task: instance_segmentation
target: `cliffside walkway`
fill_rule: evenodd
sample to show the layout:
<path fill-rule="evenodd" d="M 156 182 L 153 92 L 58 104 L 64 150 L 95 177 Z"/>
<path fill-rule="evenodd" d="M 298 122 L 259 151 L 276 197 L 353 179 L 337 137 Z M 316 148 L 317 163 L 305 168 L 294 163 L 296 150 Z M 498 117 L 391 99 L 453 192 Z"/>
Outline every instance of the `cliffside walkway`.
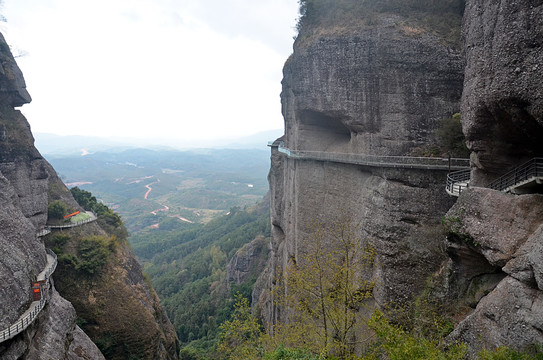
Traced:
<path fill-rule="evenodd" d="M 39 237 L 44 236 L 50 233 L 52 229 L 58 230 L 76 227 L 88 223 L 92 222 L 97 220 L 97 215 L 90 211 L 87 211 L 86 214 L 90 216 L 89 218 L 73 223 L 66 224 L 60 225 L 47 225 L 37 233 L 38 238 Z"/>
<path fill-rule="evenodd" d="M 543 184 L 543 158 L 533 158 L 533 159 L 521 165 L 485 186 L 487 188 L 505 192 L 517 193 L 518 194 L 530 192 L 531 189 L 539 185 Z M 468 169 L 450 173 L 447 177 L 447 182 L 446 189 L 449 194 L 455 196 L 459 196 L 463 190 L 470 186 L 469 185 L 471 171 Z"/>
<path fill-rule="evenodd" d="M 270 142 L 268 146 L 277 148 L 279 152 L 290 158 L 306 160 L 312 160 L 334 162 L 376 167 L 417 169 L 430 170 L 454 170 L 469 168 L 469 159 L 455 158 L 412 157 L 404 156 L 387 156 L 369 155 L 349 153 L 333 153 L 321 151 L 312 151 L 292 150 L 285 147 L 282 142 Z"/>
<path fill-rule="evenodd" d="M 0 343 L 11 339 L 26 329 L 37 317 L 46 304 L 48 299 L 47 297 L 50 275 L 55 271 L 57 264 L 57 256 L 50 249 L 46 249 L 47 254 L 47 263 L 44 269 L 37 277 L 37 282 L 41 281 L 45 282 L 44 288 L 43 288 L 41 300 L 32 302 L 29 307 L 19 318 L 19 319 L 7 328 L 0 331 Z"/>

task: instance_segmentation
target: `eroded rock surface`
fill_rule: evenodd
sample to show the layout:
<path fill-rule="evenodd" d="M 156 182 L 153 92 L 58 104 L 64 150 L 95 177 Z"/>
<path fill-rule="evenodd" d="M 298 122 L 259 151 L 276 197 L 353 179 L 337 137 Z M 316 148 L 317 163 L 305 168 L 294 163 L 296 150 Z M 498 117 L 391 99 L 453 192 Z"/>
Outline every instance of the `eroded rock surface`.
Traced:
<path fill-rule="evenodd" d="M 495 289 L 481 300 L 474 312 L 458 325 L 456 329 L 450 334 L 449 338 L 469 344 L 469 353 L 471 358 L 475 358 L 477 352 L 483 349 L 493 349 L 499 346 L 505 346 L 516 349 L 523 350 L 530 349 L 533 345 L 542 343 L 543 339 L 543 297 L 540 290 L 535 289 L 511 277 L 507 277 L 497 285 Z"/>
<path fill-rule="evenodd" d="M 235 253 L 227 267 L 227 280 L 229 283 L 240 284 L 245 282 L 252 277 L 256 278 L 261 272 L 264 267 L 267 257 L 268 245 L 268 241 L 264 236 L 259 236 L 244 246 Z"/>
<path fill-rule="evenodd" d="M 413 148 L 428 145 L 441 120 L 458 112 L 463 79 L 463 60 L 459 52 L 442 45 L 436 37 L 426 34 L 418 36 L 406 36 L 401 26 L 403 18 L 393 15 L 386 15 L 378 19 L 379 24 L 365 30 L 354 29 L 349 35 L 317 37 L 309 44 L 298 46 L 284 68 L 282 100 L 285 123 L 287 148 L 303 150 L 313 150 L 388 155 L 405 155 Z"/>
<path fill-rule="evenodd" d="M 46 225 L 49 200 L 62 200 L 67 206 L 77 210 L 82 210 L 52 168 L 36 149 L 28 122 L 20 112 L 14 108 L 30 101 L 22 75 L 4 40 L 0 34 L 0 253 L 0 278 L 2 282 L 0 286 L 0 330 L 15 322 L 32 301 L 31 284 L 46 265 L 46 254 L 43 240 L 36 235 Z M 125 242 L 117 247 L 111 262 L 115 264 L 107 275 L 109 287 L 94 289 L 101 284 L 95 281 L 86 282 L 89 277 L 83 277 L 81 282 L 74 281 L 74 287 L 84 291 L 83 283 L 100 294 L 94 304 L 101 312 L 102 318 L 120 333 L 115 339 L 121 359 L 129 357 L 124 347 L 131 342 L 141 348 L 145 358 L 162 359 L 178 359 L 179 344 L 175 332 L 164 312 L 154 291 L 145 281 L 140 266 Z M 99 349 L 76 324 L 77 315 L 72 304 L 63 298 L 52 287 L 49 302 L 29 328 L 9 341 L 0 343 L 0 359 L 104 359 Z M 72 230 L 79 237 L 106 234 L 98 221 Z M 60 276 L 61 263 L 52 277 Z M 90 292 L 86 291 L 82 297 L 88 297 Z"/>
<path fill-rule="evenodd" d="M 14 108 L 30 101 L 30 97 L 26 91 L 23 77 L 9 50 L 8 46 L 0 34 L 0 251 L 3 255 L 0 260 L 0 277 L 2 281 L 0 288 L 0 329 L 4 329 L 15 322 L 31 303 L 31 283 L 46 265 L 46 256 L 44 244 L 35 234 L 45 225 L 47 218 L 48 194 L 50 174 L 55 172 L 34 147 L 29 125 L 23 115 Z M 74 355 L 65 345 L 81 349 L 81 354 L 88 354 L 87 359 L 99 359 L 103 358 L 96 346 L 87 336 L 81 333 L 74 339 L 73 334 L 77 331 L 75 323 L 75 311 L 69 302 L 61 298 L 53 287 L 50 291 L 51 298 L 45 309 L 28 329 L 11 340 L 0 343 L 0 358 L 5 359 L 39 359 L 46 358 L 59 359 Z"/>
<path fill-rule="evenodd" d="M 466 60 L 465 83 L 462 104 L 462 120 L 469 147 L 472 151 L 473 171 L 473 184 L 484 185 L 530 158 L 543 155 L 543 91 L 541 84 L 543 73 L 543 0 L 498 1 L 492 0 L 468 0 L 466 4 L 463 31 Z"/>
<path fill-rule="evenodd" d="M 388 14 L 379 18 L 372 28 L 357 28 L 345 34 L 318 36 L 308 43 L 296 43 L 294 53 L 285 65 L 282 98 L 285 134 L 282 140 L 289 149 L 379 155 L 404 155 L 433 141 L 433 132 L 442 120 L 458 111 L 463 78 L 463 61 L 459 52 L 445 46 L 433 35 L 408 36 L 402 29 L 402 17 Z M 259 281 L 253 296 L 258 299 L 266 321 L 271 324 L 281 318 L 280 311 L 261 288 L 262 284 L 272 285 L 280 272 L 292 261 L 303 261 L 304 244 L 311 240 L 315 222 L 338 221 L 344 216 L 357 226 L 357 235 L 362 242 L 371 241 L 377 247 L 378 258 L 373 272 L 377 285 L 374 295 L 378 304 L 383 305 L 392 301 L 404 303 L 423 288 L 426 277 L 438 268 L 445 255 L 439 249 L 441 242 L 440 219 L 454 202 L 443 190 L 446 171 L 367 167 L 334 162 L 299 160 L 290 158 L 272 149 L 272 163 L 269 177 L 271 192 L 272 248 L 267 270 Z"/>
<path fill-rule="evenodd" d="M 472 188 L 461 195 L 458 201 L 447 214 L 446 218 L 449 224 L 448 249 L 452 264 L 449 276 L 449 299 L 474 307 L 473 313 L 463 320 L 449 337 L 450 340 L 465 341 L 469 346 L 472 358 L 481 349 L 504 345 L 520 350 L 524 350 L 538 343 L 543 343 L 543 293 L 542 289 L 543 271 L 542 265 L 543 255 L 543 195 L 513 195 L 482 188 Z"/>

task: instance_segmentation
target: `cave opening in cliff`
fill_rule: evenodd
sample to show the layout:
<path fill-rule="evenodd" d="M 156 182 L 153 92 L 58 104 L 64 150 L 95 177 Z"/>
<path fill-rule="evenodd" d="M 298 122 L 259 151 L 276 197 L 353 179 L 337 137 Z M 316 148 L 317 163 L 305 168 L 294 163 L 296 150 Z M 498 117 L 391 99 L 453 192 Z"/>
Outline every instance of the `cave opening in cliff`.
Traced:
<path fill-rule="evenodd" d="M 310 110 L 306 110 L 298 112 L 299 126 L 299 138 L 304 141 L 304 149 L 309 150 L 327 150 L 330 145 L 342 145 L 350 142 L 351 138 L 351 132 L 344 124 L 341 120 L 341 115 L 333 116 L 319 112 Z"/>
<path fill-rule="evenodd" d="M 497 101 L 480 108 L 477 112 L 476 117 L 481 122 L 469 135 L 469 139 L 472 144 L 472 151 L 475 151 L 477 162 L 485 174 L 482 178 L 481 185 L 485 185 L 511 170 L 536 157 L 543 157 L 543 123 L 534 113 L 531 105 L 520 99 L 510 98 Z"/>

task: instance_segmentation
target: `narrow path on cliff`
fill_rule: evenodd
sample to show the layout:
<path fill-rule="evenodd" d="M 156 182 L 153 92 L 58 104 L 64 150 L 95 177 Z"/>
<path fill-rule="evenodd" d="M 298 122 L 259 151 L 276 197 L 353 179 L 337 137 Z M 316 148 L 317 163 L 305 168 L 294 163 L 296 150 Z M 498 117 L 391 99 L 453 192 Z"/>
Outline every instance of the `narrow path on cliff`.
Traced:
<path fill-rule="evenodd" d="M 465 169 L 469 167 L 469 159 L 461 158 L 445 158 L 423 157 L 395 156 L 390 156 L 370 155 L 350 153 L 341 153 L 317 151 L 293 150 L 286 148 L 282 142 L 274 142 L 267 145 L 277 148 L 278 152 L 290 158 L 306 160 L 313 160 L 335 162 L 376 167 L 400 168 L 430 170 L 454 170 Z"/>
<path fill-rule="evenodd" d="M 79 221 L 74 223 L 70 223 L 61 225 L 46 225 L 46 227 L 38 232 L 38 237 L 40 237 L 46 235 L 51 232 L 52 229 L 63 229 L 77 227 L 87 223 L 89 223 L 97 220 L 97 216 L 92 211 L 88 211 L 85 213 L 89 216 L 87 219 Z"/>
<path fill-rule="evenodd" d="M 396 156 L 383 156 L 346 153 L 333 153 L 321 151 L 314 151 L 292 150 L 285 147 L 283 141 L 268 142 L 271 148 L 276 148 L 278 152 L 290 158 L 297 159 L 335 162 L 367 166 L 435 170 L 447 170 L 446 190 L 448 194 L 458 197 L 464 189 L 468 188 L 471 178 L 470 160 L 462 158 L 443 158 Z M 519 166 L 487 185 L 486 188 L 519 194 L 531 192 L 535 188 L 543 184 L 543 158 L 535 158 Z M 459 170 L 453 172 L 450 170 Z"/>
<path fill-rule="evenodd" d="M 485 186 L 486 188 L 516 194 L 531 193 L 536 188 L 543 184 L 543 158 L 534 158 L 529 161 L 517 167 Z M 447 175 L 447 179 L 446 190 L 450 195 L 458 197 L 462 191 L 469 187 L 471 176 L 471 169 L 453 172 Z"/>
<path fill-rule="evenodd" d="M 49 288 L 49 283 L 50 275 L 55 271 L 57 264 L 57 257 L 50 249 L 46 249 L 47 262 L 44 269 L 37 277 L 37 282 L 41 283 L 39 291 L 41 295 L 40 300 L 34 301 L 30 304 L 29 308 L 19 317 L 19 319 L 5 329 L 0 331 L 0 343 L 7 340 L 11 339 L 26 329 L 37 317 L 46 304 L 48 300 L 47 296 Z"/>

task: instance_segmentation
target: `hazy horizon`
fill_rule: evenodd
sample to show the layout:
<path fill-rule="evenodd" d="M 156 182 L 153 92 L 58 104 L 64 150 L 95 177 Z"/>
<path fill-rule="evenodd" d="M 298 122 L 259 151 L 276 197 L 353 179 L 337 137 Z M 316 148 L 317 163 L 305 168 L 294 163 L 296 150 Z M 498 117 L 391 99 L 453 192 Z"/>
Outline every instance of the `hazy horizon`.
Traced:
<path fill-rule="evenodd" d="M 268 141 L 272 141 L 283 135 L 283 129 L 273 129 L 259 132 L 246 136 L 204 140 L 196 139 L 192 141 L 158 138 L 119 137 L 115 136 L 107 137 L 79 135 L 63 135 L 51 133 L 37 132 L 33 132 L 36 148 L 43 154 L 55 155 L 60 154 L 93 152 L 125 147 L 130 148 L 138 147 L 151 149 L 168 148 L 178 150 L 225 148 L 240 149 L 266 148 Z"/>
<path fill-rule="evenodd" d="M 170 142 L 180 141 L 195 145 L 195 140 L 207 143 L 219 140 L 207 140 L 249 135 L 269 129 L 277 129 L 283 125 L 280 97 L 283 65 L 291 53 L 298 9 L 298 0 L 192 0 L 181 2 L 166 0 L 132 0 L 81 2 L 66 0 L 4 0 L 0 13 L 7 21 L 0 23 L 0 30 L 5 36 L 25 77 L 27 88 L 33 100 L 20 108 L 35 132 L 65 135 L 166 139 Z"/>

